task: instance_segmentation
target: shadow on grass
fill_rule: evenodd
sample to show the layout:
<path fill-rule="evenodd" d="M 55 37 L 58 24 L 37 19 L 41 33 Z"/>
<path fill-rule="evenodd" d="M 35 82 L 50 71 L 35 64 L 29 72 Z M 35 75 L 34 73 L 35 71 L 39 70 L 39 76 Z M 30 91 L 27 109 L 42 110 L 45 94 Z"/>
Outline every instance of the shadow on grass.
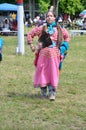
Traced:
<path fill-rule="evenodd" d="M 30 93 L 24 93 L 20 94 L 22 93 L 9 92 L 8 91 L 7 97 L 14 98 L 24 98 L 37 99 L 35 98 L 40 99 L 41 98 L 41 94 L 39 93 L 36 94 L 32 93 L 28 94 Z"/>

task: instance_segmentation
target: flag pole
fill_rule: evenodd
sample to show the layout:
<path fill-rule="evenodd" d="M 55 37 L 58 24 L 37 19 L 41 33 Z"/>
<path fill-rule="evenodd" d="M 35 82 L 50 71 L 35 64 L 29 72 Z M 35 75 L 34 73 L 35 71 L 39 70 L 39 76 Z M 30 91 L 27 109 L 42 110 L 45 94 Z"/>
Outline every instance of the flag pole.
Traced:
<path fill-rule="evenodd" d="M 16 53 L 18 53 L 24 55 L 25 51 L 24 46 L 24 15 L 23 4 L 23 0 L 17 0 L 18 10 L 17 9 L 17 14 L 18 28 L 18 47 L 16 49 Z"/>

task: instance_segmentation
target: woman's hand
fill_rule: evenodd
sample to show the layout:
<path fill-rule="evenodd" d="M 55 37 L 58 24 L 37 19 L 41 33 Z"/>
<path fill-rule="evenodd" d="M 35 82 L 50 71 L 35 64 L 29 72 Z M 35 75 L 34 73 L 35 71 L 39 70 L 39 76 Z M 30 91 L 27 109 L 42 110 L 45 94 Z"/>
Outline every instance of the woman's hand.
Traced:
<path fill-rule="evenodd" d="M 31 47 L 32 52 L 35 52 L 35 48 L 33 44 L 30 44 L 30 49 Z"/>

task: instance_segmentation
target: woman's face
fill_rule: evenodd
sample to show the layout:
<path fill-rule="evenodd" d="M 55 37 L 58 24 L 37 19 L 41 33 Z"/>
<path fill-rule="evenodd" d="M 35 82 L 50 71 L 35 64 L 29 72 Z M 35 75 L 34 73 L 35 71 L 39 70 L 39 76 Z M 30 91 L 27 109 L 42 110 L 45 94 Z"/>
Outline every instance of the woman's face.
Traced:
<path fill-rule="evenodd" d="M 52 12 L 48 12 L 46 18 L 47 23 L 49 23 L 50 24 L 54 22 L 56 18 L 55 17 L 53 13 Z"/>

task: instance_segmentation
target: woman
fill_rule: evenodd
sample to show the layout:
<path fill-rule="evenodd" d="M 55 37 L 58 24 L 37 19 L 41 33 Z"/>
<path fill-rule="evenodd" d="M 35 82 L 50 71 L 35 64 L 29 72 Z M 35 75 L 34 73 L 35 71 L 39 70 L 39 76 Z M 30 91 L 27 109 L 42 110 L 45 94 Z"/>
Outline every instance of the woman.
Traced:
<path fill-rule="evenodd" d="M 46 98 L 49 95 L 49 99 L 51 100 L 55 100 L 55 95 L 58 84 L 59 78 L 59 70 L 60 56 L 60 52 L 58 47 L 52 44 L 52 41 L 49 34 L 48 33 L 44 31 L 41 36 L 40 35 L 39 41 L 42 45 L 42 47 L 39 53 L 38 60 L 37 59 L 37 63 L 34 79 L 34 87 L 40 87 L 41 89 L 42 98 Z M 49 94 L 47 92 L 47 86 L 49 90 Z"/>
<path fill-rule="evenodd" d="M 56 48 L 56 45 L 59 49 L 60 47 L 61 61 L 59 68 L 60 67 L 59 69 L 62 69 L 62 62 L 64 58 L 69 47 L 69 45 L 70 37 L 68 32 L 65 28 L 61 28 L 59 24 L 57 23 L 56 22 L 56 18 L 54 13 L 52 12 L 54 11 L 49 11 L 46 16 L 46 25 L 41 25 L 43 26 L 36 27 L 29 32 L 27 36 L 27 38 L 28 46 L 29 44 L 31 49 L 34 53 L 35 49 L 35 48 L 33 44 L 32 45 L 34 37 L 36 36 L 40 37 L 44 31 L 48 33 L 52 41 L 53 48 L 55 46 Z M 55 99 L 55 93 L 53 93 L 53 87 L 51 86 L 49 86 L 49 91 L 51 91 L 50 99 L 53 100 L 51 99 Z M 42 47 L 42 44 L 39 42 L 38 41 L 37 50 L 35 50 L 39 52 Z M 46 88 L 44 91 L 45 93 Z M 62 41 L 63 39 L 63 43 Z"/>

